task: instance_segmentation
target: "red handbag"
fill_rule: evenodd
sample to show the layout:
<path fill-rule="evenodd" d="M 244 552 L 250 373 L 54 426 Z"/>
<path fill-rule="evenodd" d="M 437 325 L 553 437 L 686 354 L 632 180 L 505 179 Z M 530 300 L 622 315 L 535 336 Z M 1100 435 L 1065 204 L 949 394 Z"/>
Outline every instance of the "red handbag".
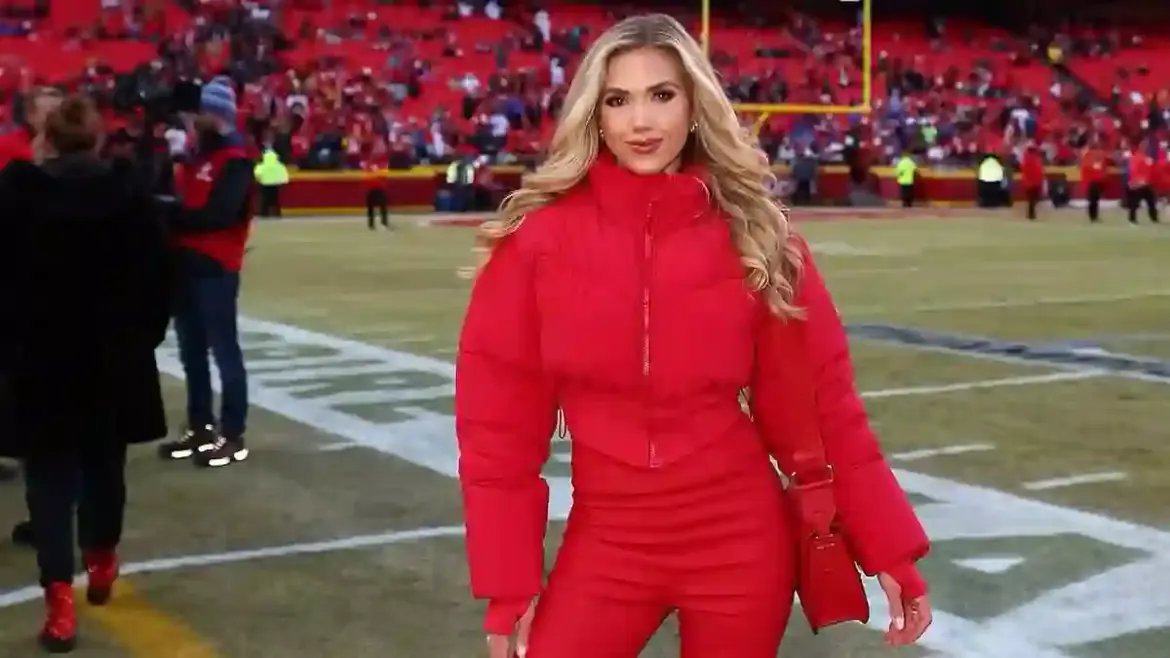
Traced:
<path fill-rule="evenodd" d="M 827 626 L 850 621 L 867 622 L 869 618 L 869 607 L 861 577 L 846 541 L 836 526 L 837 507 L 834 497 L 832 469 L 826 466 L 820 479 L 809 481 L 804 475 L 792 478 L 787 491 L 797 519 L 797 593 L 804 613 L 814 633 Z"/>
<path fill-rule="evenodd" d="M 851 621 L 866 623 L 869 618 L 868 600 L 857 565 L 845 537 L 840 533 L 833 469 L 827 462 L 817 409 L 812 367 L 805 356 L 804 339 L 805 323 L 798 320 L 788 320 L 800 326 L 792 327 L 792 332 L 798 339 L 798 348 L 793 350 L 792 362 L 800 370 L 797 374 L 802 385 L 790 387 L 798 397 L 790 435 L 785 439 L 792 447 L 791 463 L 793 468 L 786 491 L 797 526 L 797 593 L 804 613 L 814 633 L 825 627 Z"/>

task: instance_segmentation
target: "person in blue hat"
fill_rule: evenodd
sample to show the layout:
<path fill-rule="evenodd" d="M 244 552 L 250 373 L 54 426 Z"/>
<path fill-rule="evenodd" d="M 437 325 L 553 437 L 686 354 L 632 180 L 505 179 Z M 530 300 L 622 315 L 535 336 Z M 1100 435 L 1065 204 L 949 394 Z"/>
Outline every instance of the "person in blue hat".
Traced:
<path fill-rule="evenodd" d="M 244 438 L 248 408 L 247 376 L 238 334 L 238 303 L 241 271 L 252 221 L 253 167 L 238 129 L 236 92 L 232 80 L 220 75 L 202 87 L 199 111 L 190 121 L 195 134 L 195 149 L 176 186 L 181 201 L 169 221 L 177 253 L 178 290 L 174 323 L 187 386 L 187 432 L 177 440 L 160 445 L 160 456 L 166 459 L 193 459 L 199 466 L 220 467 L 240 462 L 249 457 Z M 220 374 L 221 406 L 218 422 L 213 407 L 209 354 L 214 357 Z"/>

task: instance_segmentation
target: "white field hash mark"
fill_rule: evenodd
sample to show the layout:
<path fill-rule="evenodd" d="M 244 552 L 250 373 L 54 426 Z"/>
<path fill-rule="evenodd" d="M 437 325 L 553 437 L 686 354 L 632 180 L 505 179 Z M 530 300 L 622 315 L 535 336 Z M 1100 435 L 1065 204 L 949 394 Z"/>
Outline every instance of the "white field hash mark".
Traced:
<path fill-rule="evenodd" d="M 975 452 L 982 452 L 995 450 L 993 445 L 984 443 L 972 444 L 954 445 L 935 448 L 923 449 L 889 454 L 887 459 L 901 461 L 914 461 L 942 456 L 949 456 L 965 454 Z"/>
<path fill-rule="evenodd" d="M 1170 570 L 1170 532 L 1119 520 L 1105 515 L 1076 510 L 897 468 L 894 472 L 907 492 L 930 499 L 916 510 L 933 541 L 1044 538 L 1077 535 L 1140 554 L 1131 561 L 1048 591 L 986 620 L 969 620 L 939 609 L 933 629 L 923 638 L 922 646 L 952 658 L 1073 658 L 1064 648 L 1113 639 L 1127 634 L 1170 627 L 1170 588 L 1157 586 Z M 379 423 L 330 406 L 324 398 L 291 391 L 303 379 L 289 372 L 282 383 L 253 378 L 250 389 L 253 404 L 357 445 L 410 462 L 454 479 L 459 461 L 452 416 L 424 408 L 403 406 L 402 389 L 381 391 L 390 405 L 407 419 Z M 375 361 L 383 364 L 386 378 L 423 374 L 453 384 L 454 366 L 449 362 L 383 348 L 278 323 L 241 318 L 242 331 L 267 334 L 266 344 L 283 343 L 289 351 L 332 351 L 337 365 Z M 573 498 L 568 477 L 549 476 L 550 520 L 565 520 Z M 873 579 L 866 581 L 874 614 L 869 626 L 880 631 L 886 627 L 885 598 Z M 181 379 L 182 370 L 173 345 L 166 345 L 159 352 L 160 369 Z M 249 366 L 263 370 L 264 359 L 249 359 Z M 431 386 L 437 398 L 449 386 Z M 321 382 L 330 378 L 317 370 Z M 368 402 L 380 391 L 369 391 Z M 254 350 L 257 343 L 246 343 L 245 347 Z"/>
<path fill-rule="evenodd" d="M 1056 478 L 1038 480 L 1024 483 L 1023 488 L 1032 491 L 1041 491 L 1068 487 L 1086 484 L 1103 483 L 1123 481 L 1129 478 L 1126 473 L 1117 471 L 1089 473 Z"/>

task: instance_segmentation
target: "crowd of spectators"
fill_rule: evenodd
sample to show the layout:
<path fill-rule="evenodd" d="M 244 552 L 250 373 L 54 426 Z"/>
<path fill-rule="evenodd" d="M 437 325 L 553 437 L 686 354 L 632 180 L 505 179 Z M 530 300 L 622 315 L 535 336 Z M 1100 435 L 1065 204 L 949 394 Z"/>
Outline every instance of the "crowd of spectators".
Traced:
<path fill-rule="evenodd" d="M 133 39 L 155 44 L 155 57 L 134 72 L 141 85 L 162 85 L 182 77 L 203 77 L 226 71 L 239 82 L 243 128 L 255 145 L 270 144 L 285 160 L 303 168 L 354 168 L 373 161 L 397 168 L 475 156 L 502 163 L 535 161 L 559 111 L 574 62 L 596 31 L 559 12 L 563 7 L 467 0 L 441 7 L 443 22 L 435 26 L 394 25 L 381 21 L 375 9 L 394 0 L 368 0 L 369 11 L 353 0 L 180 0 L 181 20 L 163 0 L 103 0 L 100 20 L 94 25 L 72 26 L 53 36 L 67 48 L 89 49 L 98 54 L 73 79 L 48 81 L 79 87 L 108 102 L 114 95 L 120 78 L 100 57 L 100 42 Z M 848 145 L 862 145 L 873 163 L 890 163 L 908 149 L 937 166 L 970 164 L 979 152 L 1016 150 L 1035 142 L 1050 164 L 1071 164 L 1093 138 L 1120 153 L 1140 134 L 1164 145 L 1170 120 L 1170 97 L 1165 89 L 1152 94 L 1130 87 L 1128 80 L 1148 80 L 1158 61 L 1121 73 L 1110 89 L 1101 90 L 1075 76 L 1078 63 L 1142 50 L 1141 35 L 1115 28 L 1065 25 L 1018 36 L 950 29 L 945 20 L 932 18 L 915 27 L 932 52 L 911 55 L 874 52 L 871 114 L 839 114 L 745 115 L 745 122 L 755 123 L 767 152 L 779 162 L 810 152 L 823 161 L 837 161 Z M 771 42 L 756 45 L 750 61 L 713 43 L 711 55 L 735 101 L 750 103 L 856 105 L 862 101 L 862 32 L 856 25 L 821 22 L 799 13 L 753 14 L 754 25 L 778 36 Z M 0 95 L 7 102 L 38 81 L 36 64 L 10 54 L 0 59 Z M 31 0 L 0 18 L 0 30 L 36 36 L 46 3 Z M 1009 59 L 969 61 L 964 68 L 952 58 L 933 57 L 955 46 L 1009 54 Z M 470 20 L 499 22 L 492 39 L 461 40 L 455 25 Z M 1053 61 L 1046 88 L 1027 87 L 1012 70 Z M 349 43 L 377 56 L 356 62 L 329 48 Z M 458 69 L 467 57 L 495 62 L 492 71 Z M 135 118 L 110 114 L 109 119 L 135 131 Z M 19 120 L 5 101 L 0 124 Z M 611 20 L 636 9 L 607 10 Z"/>

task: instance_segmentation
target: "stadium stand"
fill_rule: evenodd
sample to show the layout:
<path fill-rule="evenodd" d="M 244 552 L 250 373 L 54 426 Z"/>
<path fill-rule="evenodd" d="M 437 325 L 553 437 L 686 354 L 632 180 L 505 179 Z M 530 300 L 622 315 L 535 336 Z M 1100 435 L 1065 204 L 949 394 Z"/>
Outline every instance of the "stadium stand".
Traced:
<path fill-rule="evenodd" d="M 459 154 L 482 153 L 498 163 L 535 159 L 555 117 L 576 58 L 591 38 L 631 8 L 556 2 L 520 9 L 515 3 L 477 2 L 446 3 L 373 0 L 291 0 L 281 3 L 228 0 L 51 0 L 6 0 L 0 27 L 0 92 L 7 100 L 36 83 L 66 84 L 108 97 L 113 93 L 117 73 L 135 70 L 158 81 L 228 71 L 244 84 L 241 97 L 250 137 L 272 141 L 286 158 L 304 168 L 352 168 L 368 157 L 386 159 L 394 168 L 445 161 Z M 906 19 L 878 18 L 873 30 L 873 112 L 869 115 L 773 115 L 758 125 L 761 140 L 772 157 L 783 161 L 809 146 L 825 160 L 837 159 L 848 134 L 860 139 L 874 163 L 890 163 L 906 148 L 923 153 L 931 164 L 968 164 L 977 153 L 1018 147 L 1035 139 L 1050 164 L 1074 164 L 1082 147 L 1096 135 L 1111 149 L 1124 149 L 1142 133 L 1164 144 L 1170 109 L 1165 72 L 1155 68 L 1170 48 L 1170 39 L 1153 30 L 1101 25 L 1011 31 L 967 19 Z M 815 16 L 786 10 L 716 13 L 712 22 L 711 54 L 734 98 L 740 102 L 845 105 L 860 103 L 861 32 L 854 15 L 837 11 Z M 697 31 L 698 7 L 672 11 Z M 14 120 L 10 103 L 5 103 L 0 124 Z"/>

